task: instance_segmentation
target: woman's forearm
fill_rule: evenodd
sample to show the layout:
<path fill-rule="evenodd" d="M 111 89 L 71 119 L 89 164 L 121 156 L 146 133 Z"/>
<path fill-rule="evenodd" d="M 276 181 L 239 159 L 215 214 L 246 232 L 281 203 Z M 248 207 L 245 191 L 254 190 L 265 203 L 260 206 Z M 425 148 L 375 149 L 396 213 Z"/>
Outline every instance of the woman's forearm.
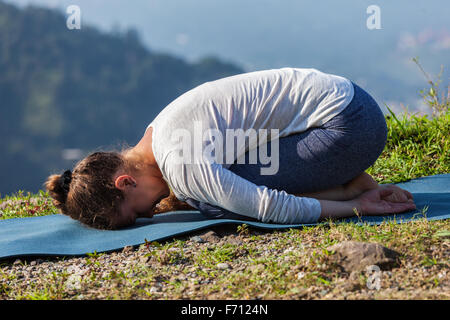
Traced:
<path fill-rule="evenodd" d="M 359 212 L 361 211 L 357 201 L 355 200 L 340 201 L 326 200 L 319 200 L 321 207 L 321 214 L 319 220 L 323 220 L 329 218 L 340 218 L 356 216 L 355 209 Z"/>
<path fill-rule="evenodd" d="M 320 200 L 331 200 L 338 201 L 349 200 L 353 198 L 352 195 L 349 195 L 347 190 L 343 185 L 339 185 L 339 186 L 325 190 L 314 192 L 310 192 L 298 194 L 293 194 L 300 197 L 304 197 L 313 198 Z"/>

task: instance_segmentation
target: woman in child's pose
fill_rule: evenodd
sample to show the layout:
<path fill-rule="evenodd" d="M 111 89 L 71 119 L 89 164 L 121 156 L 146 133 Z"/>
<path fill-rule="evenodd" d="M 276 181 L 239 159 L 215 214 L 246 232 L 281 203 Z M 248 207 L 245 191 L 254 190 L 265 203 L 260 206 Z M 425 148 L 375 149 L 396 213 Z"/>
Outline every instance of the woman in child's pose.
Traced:
<path fill-rule="evenodd" d="M 379 186 L 372 177 L 365 172 L 377 159 L 385 146 L 387 135 L 385 119 L 378 105 L 368 93 L 348 79 L 313 69 L 297 68 L 282 68 L 246 73 L 204 83 L 185 93 L 169 104 L 150 124 L 137 145 L 121 152 L 95 152 L 79 162 L 72 171 L 68 170 L 61 175 L 51 175 L 45 184 L 56 205 L 62 212 L 83 223 L 98 228 L 111 229 L 133 224 L 138 217 L 151 217 L 156 213 L 171 210 L 194 208 L 211 218 L 255 219 L 263 222 L 286 223 L 313 223 L 322 219 L 355 216 L 355 210 L 364 215 L 378 215 L 402 212 L 416 208 L 411 193 L 393 185 Z"/>

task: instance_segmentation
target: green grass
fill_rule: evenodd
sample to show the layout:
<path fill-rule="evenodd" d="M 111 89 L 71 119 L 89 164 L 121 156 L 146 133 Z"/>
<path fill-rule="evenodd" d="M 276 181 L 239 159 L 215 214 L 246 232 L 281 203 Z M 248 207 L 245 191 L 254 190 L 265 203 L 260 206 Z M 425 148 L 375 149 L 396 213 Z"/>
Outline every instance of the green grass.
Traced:
<path fill-rule="evenodd" d="M 388 127 L 388 138 L 387 143 L 383 152 L 377 161 L 366 171 L 370 174 L 380 183 L 397 183 L 424 176 L 450 172 L 450 112 L 447 112 L 438 117 L 433 117 L 404 114 L 395 117 L 392 115 L 386 116 L 386 120 Z"/>
<path fill-rule="evenodd" d="M 33 194 L 29 192 L 19 191 L 12 195 L 2 197 L 0 200 L 0 219 L 18 218 L 49 215 L 58 213 L 58 209 L 53 205 L 48 193 L 41 191 L 37 194 Z"/>

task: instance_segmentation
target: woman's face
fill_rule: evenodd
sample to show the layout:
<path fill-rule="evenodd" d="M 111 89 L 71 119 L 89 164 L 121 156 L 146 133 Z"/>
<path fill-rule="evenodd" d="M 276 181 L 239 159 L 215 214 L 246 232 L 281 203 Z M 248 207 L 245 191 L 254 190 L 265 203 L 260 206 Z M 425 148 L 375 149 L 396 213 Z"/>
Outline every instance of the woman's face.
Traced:
<path fill-rule="evenodd" d="M 134 177 L 129 176 L 130 182 L 122 190 L 124 193 L 124 200 L 121 205 L 120 211 L 113 221 L 113 226 L 116 228 L 134 224 L 137 218 L 144 217 L 152 218 L 155 206 L 164 198 L 168 197 L 170 192 L 166 182 L 163 179 L 151 176 L 145 176 L 133 178 Z"/>

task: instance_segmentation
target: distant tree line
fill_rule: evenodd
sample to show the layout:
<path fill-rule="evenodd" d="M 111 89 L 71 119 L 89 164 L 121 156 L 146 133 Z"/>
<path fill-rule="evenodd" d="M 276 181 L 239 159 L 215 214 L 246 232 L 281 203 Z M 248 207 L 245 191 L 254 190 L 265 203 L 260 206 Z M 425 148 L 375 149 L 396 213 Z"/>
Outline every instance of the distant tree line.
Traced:
<path fill-rule="evenodd" d="M 37 192 L 48 174 L 69 167 L 74 163 L 61 158 L 62 150 L 69 148 L 79 148 L 89 152 L 101 146 L 106 148 L 124 143 L 131 144 L 136 143 L 148 124 L 164 107 L 182 93 L 204 82 L 244 72 L 240 67 L 211 57 L 206 57 L 194 63 L 190 63 L 169 54 L 155 52 L 143 46 L 135 30 L 111 33 L 104 33 L 86 25 L 80 30 L 67 30 L 66 17 L 61 13 L 53 10 L 30 6 L 22 9 L 0 2 L 0 194 L 6 194 L 22 189 Z"/>

